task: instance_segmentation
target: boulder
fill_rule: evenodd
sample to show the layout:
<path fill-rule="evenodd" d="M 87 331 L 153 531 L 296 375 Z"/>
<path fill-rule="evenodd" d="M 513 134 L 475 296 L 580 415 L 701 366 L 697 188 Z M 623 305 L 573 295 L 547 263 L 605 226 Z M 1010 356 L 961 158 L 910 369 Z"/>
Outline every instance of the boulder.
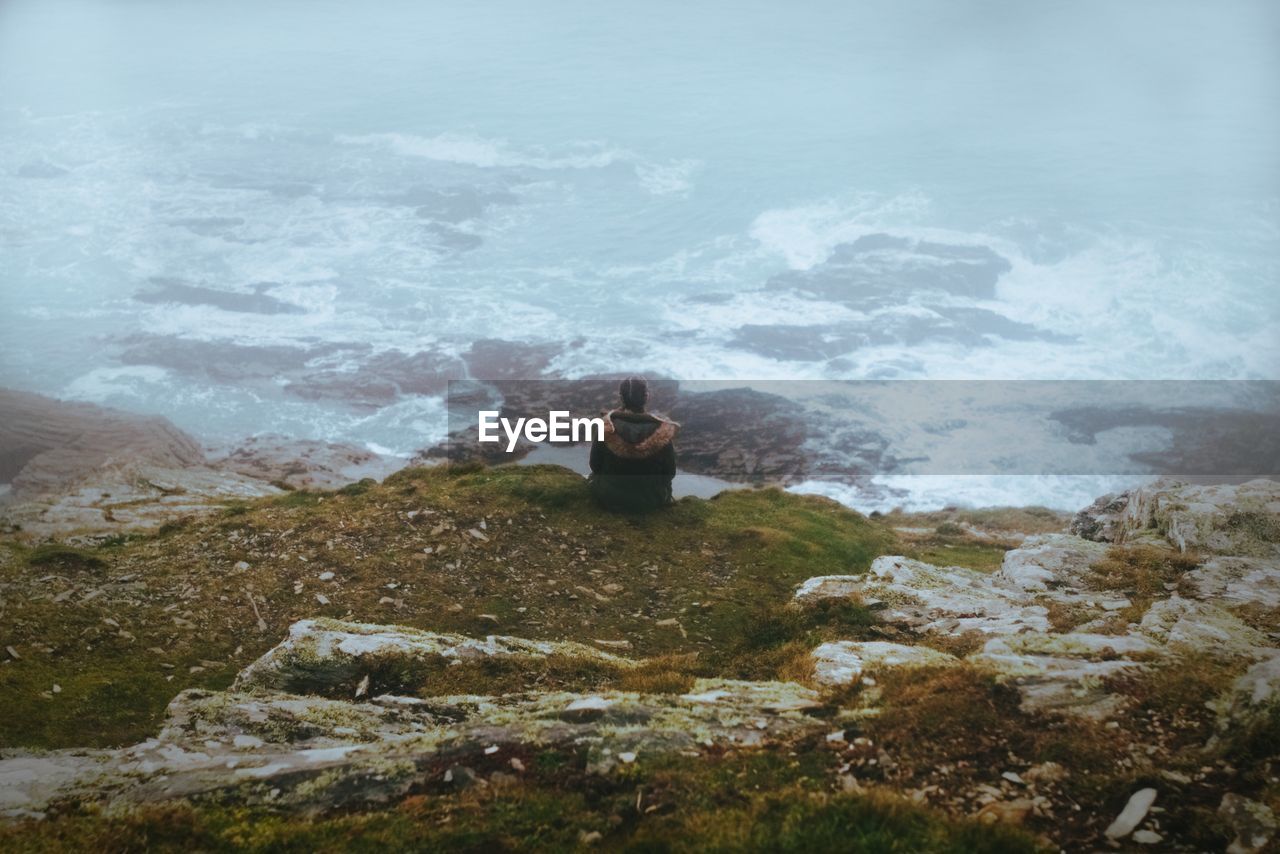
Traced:
<path fill-rule="evenodd" d="M 1099 719 L 1108 718 L 1125 704 L 1125 699 L 1105 691 L 1105 679 L 1142 669 L 1144 664 L 1124 657 L 1125 653 L 1146 653 L 1152 648 L 1140 639 L 1069 633 L 1064 635 L 1026 635 L 992 638 L 980 653 L 969 656 L 968 661 L 991 670 L 1002 680 L 1013 684 L 1020 692 L 1022 709 L 1029 711 L 1043 711 Z"/>

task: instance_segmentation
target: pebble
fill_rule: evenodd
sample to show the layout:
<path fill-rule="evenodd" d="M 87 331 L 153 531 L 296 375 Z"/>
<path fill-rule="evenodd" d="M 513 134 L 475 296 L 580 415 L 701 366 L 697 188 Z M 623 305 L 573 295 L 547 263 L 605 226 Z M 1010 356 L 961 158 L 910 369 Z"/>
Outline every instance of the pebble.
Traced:
<path fill-rule="evenodd" d="M 1144 829 L 1135 832 L 1131 837 L 1133 841 L 1139 844 L 1150 845 L 1157 844 L 1161 842 L 1163 838 L 1157 833 L 1153 831 Z"/>
<path fill-rule="evenodd" d="M 320 581 L 330 581 L 335 577 L 335 573 L 331 571 L 324 571 L 317 576 Z"/>
<path fill-rule="evenodd" d="M 1105 831 L 1105 836 L 1109 839 L 1121 839 L 1133 832 L 1146 816 L 1157 796 L 1157 791 L 1153 788 L 1145 788 L 1139 790 L 1132 795 L 1123 810 Z"/>

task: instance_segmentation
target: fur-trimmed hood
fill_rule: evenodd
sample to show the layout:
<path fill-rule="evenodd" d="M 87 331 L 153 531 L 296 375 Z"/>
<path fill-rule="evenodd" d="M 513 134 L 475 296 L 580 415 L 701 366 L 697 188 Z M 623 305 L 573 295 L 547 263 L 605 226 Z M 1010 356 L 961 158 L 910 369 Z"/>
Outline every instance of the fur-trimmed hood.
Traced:
<path fill-rule="evenodd" d="M 642 459 L 650 457 L 672 443 L 681 425 L 664 417 L 650 413 L 637 413 L 615 409 L 604 414 L 604 444 L 617 457 L 629 459 Z M 615 419 L 619 422 L 616 426 Z"/>

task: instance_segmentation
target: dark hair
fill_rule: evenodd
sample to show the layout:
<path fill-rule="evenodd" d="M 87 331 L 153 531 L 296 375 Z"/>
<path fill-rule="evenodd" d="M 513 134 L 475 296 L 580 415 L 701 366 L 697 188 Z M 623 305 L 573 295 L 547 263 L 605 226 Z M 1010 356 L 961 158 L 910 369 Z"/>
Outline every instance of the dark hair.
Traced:
<path fill-rule="evenodd" d="M 619 392 L 624 409 L 635 412 L 643 412 L 648 399 L 648 391 L 646 379 L 638 376 L 632 376 L 622 381 L 619 388 Z"/>

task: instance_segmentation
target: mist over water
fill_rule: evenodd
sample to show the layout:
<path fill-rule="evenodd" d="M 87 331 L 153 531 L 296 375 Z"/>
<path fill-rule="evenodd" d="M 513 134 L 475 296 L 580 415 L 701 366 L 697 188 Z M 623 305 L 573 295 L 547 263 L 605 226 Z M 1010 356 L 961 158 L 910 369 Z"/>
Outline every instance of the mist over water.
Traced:
<path fill-rule="evenodd" d="M 161 414 L 210 442 L 267 432 L 349 442 L 406 455 L 441 438 L 446 423 L 440 393 L 405 380 L 456 358 L 482 338 L 554 346 L 550 369 L 569 376 L 628 369 L 694 380 L 870 379 L 1280 379 L 1280 52 L 1280 8 L 1272 3 L 831 3 L 649 4 L 624 10 L 583 3 L 123 3 L 12 0 L 0 7 L 0 385 Z M 916 481 L 921 501 L 1076 503 L 1099 486 L 1019 479 L 954 486 Z M 350 398 L 343 382 L 370 377 L 394 387 L 390 396 Z"/>

